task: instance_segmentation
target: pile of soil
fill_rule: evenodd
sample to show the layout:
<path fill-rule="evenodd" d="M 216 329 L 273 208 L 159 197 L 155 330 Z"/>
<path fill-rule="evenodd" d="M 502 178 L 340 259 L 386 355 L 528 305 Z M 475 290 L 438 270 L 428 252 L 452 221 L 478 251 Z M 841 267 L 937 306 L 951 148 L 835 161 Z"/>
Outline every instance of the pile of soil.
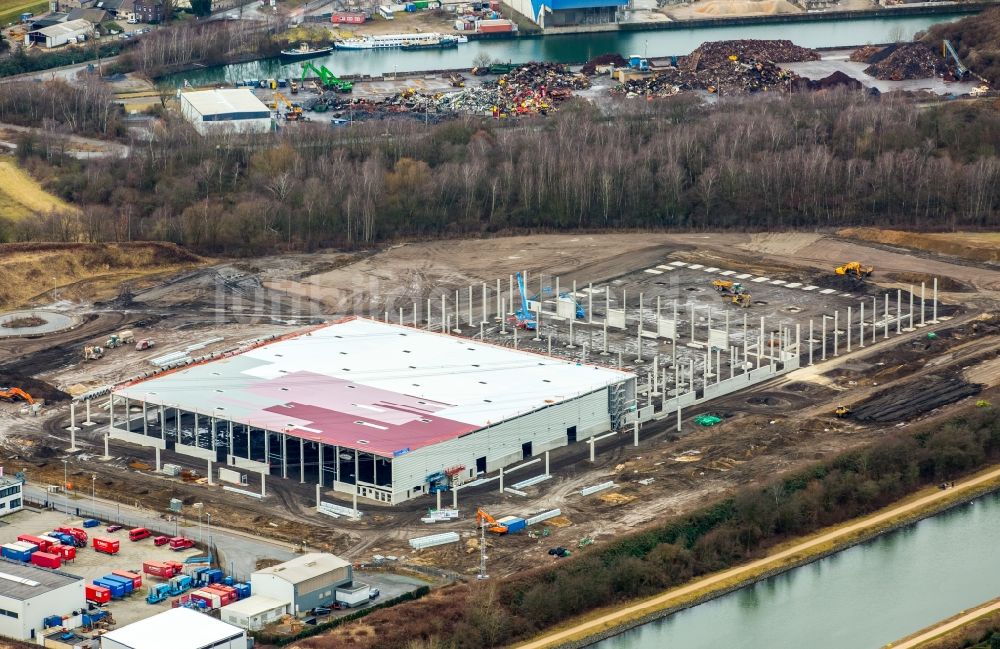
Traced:
<path fill-rule="evenodd" d="M 947 377 L 931 375 L 905 385 L 893 387 L 877 394 L 860 405 L 853 408 L 852 417 L 862 422 L 888 423 L 903 420 L 909 420 L 916 416 L 976 394 L 983 388 L 980 384 L 969 383 L 958 377 Z"/>
<path fill-rule="evenodd" d="M 916 288 L 918 292 L 921 281 L 925 283 L 929 292 L 931 289 L 935 276 L 925 273 L 903 272 L 894 272 L 886 275 L 887 279 L 898 282 L 913 284 Z M 974 292 L 973 287 L 966 283 L 949 277 L 944 276 L 942 277 L 937 277 L 939 291 L 952 292 Z M 928 299 L 931 297 L 928 293 Z"/>
<path fill-rule="evenodd" d="M 0 327 L 14 329 L 36 327 L 46 324 L 46 320 L 40 317 L 32 315 L 32 316 L 17 318 L 0 322 Z"/>
<path fill-rule="evenodd" d="M 71 398 L 69 394 L 43 381 L 30 377 L 18 374 L 4 372 L 0 372 L 0 387 L 16 387 L 21 389 L 31 395 L 33 399 L 43 399 L 48 403 L 65 401 Z"/>
<path fill-rule="evenodd" d="M 880 80 L 891 80 L 895 81 L 936 77 L 951 74 L 951 70 L 946 62 L 938 53 L 922 43 L 908 43 L 890 47 L 876 55 L 876 57 L 891 49 L 893 50 L 882 60 L 874 63 L 865 69 L 866 73 Z"/>

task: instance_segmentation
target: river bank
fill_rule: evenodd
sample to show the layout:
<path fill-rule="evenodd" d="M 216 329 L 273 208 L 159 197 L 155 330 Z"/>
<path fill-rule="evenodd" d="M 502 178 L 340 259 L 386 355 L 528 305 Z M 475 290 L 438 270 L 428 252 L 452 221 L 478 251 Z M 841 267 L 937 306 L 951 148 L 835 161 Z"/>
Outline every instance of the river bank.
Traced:
<path fill-rule="evenodd" d="M 804 22 L 714 26 L 697 21 L 677 25 L 674 29 L 643 31 L 620 30 L 582 34 L 553 35 L 512 39 L 471 41 L 456 48 L 408 52 L 402 57 L 398 51 L 384 50 L 336 51 L 312 61 L 317 67 L 324 65 L 338 75 L 350 78 L 381 78 L 399 74 L 431 74 L 427 71 L 469 70 L 477 58 L 484 56 L 496 61 L 520 63 L 535 61 L 572 64 L 581 63 L 610 52 L 626 55 L 635 52 L 654 58 L 688 54 L 704 42 L 746 39 L 788 39 L 801 46 L 812 48 L 839 48 L 912 39 L 915 34 L 936 23 L 958 19 L 966 15 L 958 11 L 928 15 L 906 15 L 895 13 L 886 17 L 853 16 L 848 19 L 820 19 Z M 253 61 L 191 70 L 162 77 L 157 82 L 172 87 L 181 87 L 186 80 L 197 87 L 223 83 L 234 84 L 245 79 L 301 78 L 301 65 L 272 57 Z"/>
<path fill-rule="evenodd" d="M 961 642 L 962 638 L 971 634 L 974 637 L 990 633 L 990 627 L 995 628 L 1000 620 L 1000 596 L 970 611 L 965 611 L 930 626 L 900 640 L 886 645 L 883 649 L 932 649 L 944 642 Z M 984 626 L 977 632 L 972 626 Z"/>
<path fill-rule="evenodd" d="M 899 502 L 873 514 L 779 546 L 765 558 L 698 579 L 686 585 L 617 609 L 597 611 L 582 617 L 574 623 L 561 625 L 540 638 L 518 645 L 519 649 L 555 649 L 584 647 L 670 615 L 710 601 L 778 575 L 820 560 L 904 527 L 962 505 L 980 496 L 1000 490 L 1000 467 L 994 466 L 956 483 L 954 488 L 942 490 L 936 488 L 924 489 Z"/>

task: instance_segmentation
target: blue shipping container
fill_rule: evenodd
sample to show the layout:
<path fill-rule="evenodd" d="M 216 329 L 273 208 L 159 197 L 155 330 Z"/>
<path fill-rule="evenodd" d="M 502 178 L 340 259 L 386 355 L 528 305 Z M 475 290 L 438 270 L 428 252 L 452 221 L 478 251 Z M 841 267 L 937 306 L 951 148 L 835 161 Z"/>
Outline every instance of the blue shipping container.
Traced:
<path fill-rule="evenodd" d="M 83 521 L 82 526 L 85 528 L 89 528 L 96 527 L 100 525 L 100 521 L 96 519 L 88 519 Z"/>
<path fill-rule="evenodd" d="M 4 545 L 0 550 L 0 556 L 11 560 L 25 562 L 30 561 L 32 552 L 28 551 L 24 548 L 11 545 Z"/>
<path fill-rule="evenodd" d="M 508 533 L 514 533 L 519 532 L 525 529 L 526 525 L 524 519 L 518 518 L 505 521 L 504 524 L 507 527 Z"/>
<path fill-rule="evenodd" d="M 43 622 L 45 628 L 60 626 L 62 625 L 62 620 L 61 616 L 57 615 L 53 615 L 45 618 Z"/>
<path fill-rule="evenodd" d="M 95 585 L 107 588 L 111 591 L 111 596 L 116 599 L 124 597 L 126 592 L 124 584 L 117 581 L 110 581 L 103 579 L 94 579 L 92 583 Z"/>
<path fill-rule="evenodd" d="M 102 580 L 121 583 L 125 589 L 125 594 L 129 594 L 133 592 L 134 588 L 134 583 L 131 579 L 109 574 L 102 577 Z"/>

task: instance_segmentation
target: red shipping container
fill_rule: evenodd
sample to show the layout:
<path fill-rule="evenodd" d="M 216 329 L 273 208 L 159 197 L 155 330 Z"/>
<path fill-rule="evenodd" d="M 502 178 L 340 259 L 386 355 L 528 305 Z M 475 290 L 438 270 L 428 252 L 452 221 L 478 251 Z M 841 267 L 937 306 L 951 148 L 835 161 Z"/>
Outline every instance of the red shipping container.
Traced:
<path fill-rule="evenodd" d="M 236 601 L 238 595 L 235 589 L 224 585 L 214 584 L 208 586 L 204 589 L 219 594 L 221 599 L 221 605 L 224 606 Z"/>
<path fill-rule="evenodd" d="M 191 600 L 200 601 L 205 603 L 209 609 L 216 609 L 221 607 L 221 597 L 219 593 L 214 592 L 203 589 L 202 590 L 194 591 L 190 593 Z"/>
<path fill-rule="evenodd" d="M 111 598 L 111 590 L 105 587 L 92 584 L 87 584 L 85 587 L 85 596 L 86 600 L 100 604 L 108 603 Z"/>
<path fill-rule="evenodd" d="M 170 560 L 166 560 L 161 563 L 171 568 L 173 573 L 171 576 L 180 574 L 183 572 L 184 564 L 182 563 Z"/>
<path fill-rule="evenodd" d="M 497 24 L 483 25 L 481 20 L 477 30 L 482 33 L 492 33 L 513 32 L 513 26 L 511 23 L 503 24 Z"/>
<path fill-rule="evenodd" d="M 111 555 L 118 554 L 120 547 L 120 542 L 115 539 L 110 539 L 102 537 L 94 537 L 93 544 L 95 551 L 106 553 Z"/>
<path fill-rule="evenodd" d="M 120 570 L 115 570 L 110 574 L 132 580 L 134 589 L 139 590 L 142 586 L 142 577 L 138 574 L 130 571 Z"/>
<path fill-rule="evenodd" d="M 363 13 L 355 12 L 338 12 L 331 15 L 331 22 L 337 24 L 360 24 L 365 23 L 366 17 Z"/>
<path fill-rule="evenodd" d="M 143 563 L 143 572 L 147 574 L 166 579 L 168 579 L 175 575 L 173 566 L 161 562 L 147 561 Z"/>
<path fill-rule="evenodd" d="M 57 569 L 61 567 L 61 557 L 58 555 L 40 551 L 37 551 L 31 555 L 31 563 L 37 566 L 54 569 Z"/>
<path fill-rule="evenodd" d="M 61 559 L 65 561 L 75 560 L 76 556 L 76 548 L 73 546 L 60 544 L 52 547 L 51 551 L 60 555 Z"/>
<path fill-rule="evenodd" d="M 48 552 L 49 548 L 53 545 L 52 542 L 34 535 L 26 534 L 22 534 L 17 537 L 18 542 L 19 541 L 30 543 L 38 546 L 39 551 Z"/>

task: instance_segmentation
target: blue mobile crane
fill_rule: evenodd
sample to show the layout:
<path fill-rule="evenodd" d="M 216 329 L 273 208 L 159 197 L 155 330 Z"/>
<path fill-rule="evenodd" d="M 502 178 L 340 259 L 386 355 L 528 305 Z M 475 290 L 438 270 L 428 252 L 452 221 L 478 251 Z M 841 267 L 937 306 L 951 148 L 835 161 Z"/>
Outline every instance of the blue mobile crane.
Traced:
<path fill-rule="evenodd" d="M 516 276 L 521 301 L 519 307 L 511 318 L 511 322 L 519 328 L 527 330 L 537 330 L 537 322 L 534 316 L 528 308 L 528 300 L 526 294 L 524 279 L 519 271 Z"/>

